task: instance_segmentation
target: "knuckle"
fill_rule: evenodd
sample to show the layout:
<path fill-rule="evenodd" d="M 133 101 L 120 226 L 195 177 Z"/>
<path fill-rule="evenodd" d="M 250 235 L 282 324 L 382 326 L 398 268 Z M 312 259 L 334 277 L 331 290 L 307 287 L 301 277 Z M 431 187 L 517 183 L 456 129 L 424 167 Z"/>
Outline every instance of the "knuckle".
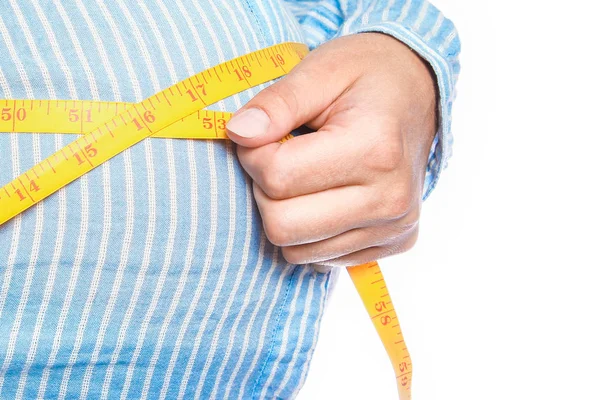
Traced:
<path fill-rule="evenodd" d="M 284 247 L 282 250 L 282 254 L 286 261 L 292 264 L 305 264 L 310 262 L 306 255 L 300 250 L 292 246 L 290 247 Z"/>
<path fill-rule="evenodd" d="M 274 245 L 280 247 L 289 245 L 291 240 L 290 239 L 289 230 L 285 223 L 283 219 L 278 216 L 272 216 L 268 215 L 263 217 L 263 225 L 265 234 L 268 240 Z"/>
<path fill-rule="evenodd" d="M 383 218 L 388 219 L 396 219 L 402 217 L 412 210 L 412 197 L 409 191 L 403 190 L 393 190 L 385 197 L 385 202 L 382 208 L 383 214 Z"/>
<path fill-rule="evenodd" d="M 372 145 L 369 157 L 365 158 L 368 167 L 377 172 L 392 172 L 396 170 L 400 167 L 404 154 L 404 150 L 402 144 L 399 140 L 386 140 L 382 139 L 375 142 Z"/>
<path fill-rule="evenodd" d="M 243 168 L 246 169 L 254 165 L 254 158 L 253 156 L 256 151 L 254 150 L 256 149 L 249 148 L 242 146 L 236 146 L 236 153 L 239 161 Z"/>
<path fill-rule="evenodd" d="M 263 169 L 261 173 L 262 187 L 263 191 L 272 199 L 281 200 L 287 198 L 287 194 L 289 193 L 289 186 L 288 179 L 286 179 L 286 174 L 280 163 L 279 164 L 275 158 L 272 163 Z"/>

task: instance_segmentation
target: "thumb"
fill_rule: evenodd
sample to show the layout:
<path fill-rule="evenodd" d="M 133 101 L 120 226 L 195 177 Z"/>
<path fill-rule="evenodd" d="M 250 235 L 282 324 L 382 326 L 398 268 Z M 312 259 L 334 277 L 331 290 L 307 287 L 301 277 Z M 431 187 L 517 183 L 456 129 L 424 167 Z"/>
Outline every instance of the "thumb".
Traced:
<path fill-rule="evenodd" d="M 310 54 L 288 74 L 272 85 L 265 88 L 235 113 L 226 126 L 229 138 L 238 144 L 247 147 L 256 147 L 275 142 L 286 136 L 294 129 L 313 120 L 323 113 L 348 85 L 338 75 L 334 80 L 325 71 L 330 68 L 318 68 L 319 57 L 310 59 Z"/>

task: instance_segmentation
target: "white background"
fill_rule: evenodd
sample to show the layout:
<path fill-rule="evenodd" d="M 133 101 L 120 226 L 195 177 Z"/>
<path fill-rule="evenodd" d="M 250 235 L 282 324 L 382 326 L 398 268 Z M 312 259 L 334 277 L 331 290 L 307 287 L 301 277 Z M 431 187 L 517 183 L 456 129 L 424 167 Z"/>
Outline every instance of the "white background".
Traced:
<path fill-rule="evenodd" d="M 578 399 L 600 399 L 600 209 L 599 187 L 600 43 L 599 11 L 592 1 L 549 2 L 541 1 L 435 0 L 432 2 L 457 24 L 463 47 L 457 100 L 454 111 L 454 155 L 437 188 L 422 209 L 420 242 L 409 253 L 381 261 L 414 364 L 413 400 Z M 327 310 L 311 371 L 299 399 L 397 399 L 392 369 L 345 271 Z"/>

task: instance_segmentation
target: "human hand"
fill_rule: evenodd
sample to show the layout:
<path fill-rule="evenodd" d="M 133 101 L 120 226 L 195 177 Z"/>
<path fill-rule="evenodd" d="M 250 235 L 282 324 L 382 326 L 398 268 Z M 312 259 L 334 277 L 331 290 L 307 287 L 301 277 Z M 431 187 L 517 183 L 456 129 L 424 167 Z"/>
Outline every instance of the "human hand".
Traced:
<path fill-rule="evenodd" d="M 241 164 L 253 180 L 253 191 L 261 215 L 266 236 L 275 245 L 280 246 L 287 261 L 295 264 L 314 263 L 327 266 L 357 265 L 409 250 L 417 239 L 422 190 L 429 150 L 436 130 L 436 90 L 433 76 L 425 62 L 400 41 L 383 33 L 361 33 L 333 39 L 308 54 L 301 63 L 279 81 L 263 90 L 237 112 L 227 125 L 229 137 L 238 144 L 237 153 Z M 277 141 L 302 124 L 317 132 L 299 136 L 282 144 Z"/>

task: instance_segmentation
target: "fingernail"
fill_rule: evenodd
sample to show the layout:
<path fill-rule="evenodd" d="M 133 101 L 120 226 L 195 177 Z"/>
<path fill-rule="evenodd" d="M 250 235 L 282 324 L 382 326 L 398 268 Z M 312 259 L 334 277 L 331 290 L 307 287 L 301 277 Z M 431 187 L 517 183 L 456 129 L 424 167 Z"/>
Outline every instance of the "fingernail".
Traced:
<path fill-rule="evenodd" d="M 270 119 L 265 112 L 257 108 L 250 108 L 234 116 L 226 125 L 227 129 L 242 137 L 249 138 L 253 138 L 262 135 L 266 133 L 270 124 Z"/>

